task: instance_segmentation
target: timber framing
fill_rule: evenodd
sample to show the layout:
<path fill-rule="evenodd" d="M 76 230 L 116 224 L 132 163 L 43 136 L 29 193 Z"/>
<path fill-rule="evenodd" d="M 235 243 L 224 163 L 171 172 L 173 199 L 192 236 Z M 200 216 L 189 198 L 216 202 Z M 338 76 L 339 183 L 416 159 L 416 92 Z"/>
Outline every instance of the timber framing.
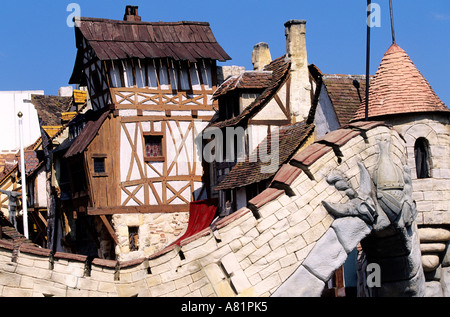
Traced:
<path fill-rule="evenodd" d="M 130 206 L 116 207 L 94 208 L 88 208 L 87 211 L 88 215 L 95 216 L 109 215 L 120 214 L 140 214 L 163 213 L 172 213 L 189 212 L 189 205 L 165 205 L 161 206 L 149 205 L 144 205 L 140 206 Z"/>
<path fill-rule="evenodd" d="M 208 23 L 191 22 L 157 23 L 119 21 L 103 19 L 81 18 L 75 29 L 78 51 L 71 83 L 87 84 L 95 113 L 103 111 L 110 113 L 99 126 L 89 124 L 96 136 L 85 144 L 82 157 L 84 164 L 89 202 L 86 208 L 88 215 L 104 216 L 116 214 L 189 212 L 189 203 L 205 196 L 203 169 L 200 159 L 197 138 L 213 117 L 219 104 L 213 97 L 217 87 L 217 60 L 224 61 L 230 59 L 214 38 Z M 95 173 L 94 164 L 100 162 L 102 173 Z M 102 218 L 105 228 L 110 229 L 106 218 Z"/>

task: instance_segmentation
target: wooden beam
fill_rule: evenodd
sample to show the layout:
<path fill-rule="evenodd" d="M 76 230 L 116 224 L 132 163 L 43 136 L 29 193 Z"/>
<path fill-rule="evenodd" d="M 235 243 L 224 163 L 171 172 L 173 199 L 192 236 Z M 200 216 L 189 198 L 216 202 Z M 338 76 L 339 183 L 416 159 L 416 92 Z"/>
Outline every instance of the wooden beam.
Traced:
<path fill-rule="evenodd" d="M 88 215 L 103 215 L 126 214 L 135 214 L 164 213 L 168 213 L 189 212 L 189 204 L 184 204 L 182 205 L 153 205 L 131 206 L 105 207 L 91 208 L 90 206 L 88 209 Z"/>
<path fill-rule="evenodd" d="M 118 238 L 113 228 L 108 220 L 105 215 L 100 215 L 100 217 L 103 223 L 114 241 L 118 246 L 119 243 Z"/>

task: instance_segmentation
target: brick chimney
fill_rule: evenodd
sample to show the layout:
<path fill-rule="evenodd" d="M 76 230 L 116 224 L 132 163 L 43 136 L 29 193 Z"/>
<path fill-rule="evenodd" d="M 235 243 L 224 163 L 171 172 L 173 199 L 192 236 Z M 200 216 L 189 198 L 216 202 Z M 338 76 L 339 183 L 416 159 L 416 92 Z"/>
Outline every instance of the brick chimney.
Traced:
<path fill-rule="evenodd" d="M 272 60 L 268 44 L 264 42 L 259 42 L 261 43 L 256 44 L 253 49 L 252 58 L 253 69 L 256 71 L 262 71 L 264 67 L 272 62 Z"/>
<path fill-rule="evenodd" d="M 291 61 L 291 75 L 290 98 L 291 115 L 296 123 L 305 120 L 308 116 L 311 105 L 311 84 L 309 78 L 309 73 L 307 57 L 306 38 L 306 20 L 290 20 L 285 23 L 286 47 L 286 55 Z"/>
<path fill-rule="evenodd" d="M 134 6 L 128 5 L 127 4 L 124 17 L 124 21 L 141 21 L 141 17 L 138 14 L 138 6 Z"/>

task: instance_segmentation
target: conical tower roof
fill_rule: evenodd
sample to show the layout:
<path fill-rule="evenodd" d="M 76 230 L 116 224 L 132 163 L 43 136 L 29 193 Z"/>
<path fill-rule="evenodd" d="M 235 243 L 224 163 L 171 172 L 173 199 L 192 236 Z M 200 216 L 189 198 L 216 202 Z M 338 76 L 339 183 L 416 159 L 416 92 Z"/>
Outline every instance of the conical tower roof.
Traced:
<path fill-rule="evenodd" d="M 435 93 L 428 82 L 415 66 L 406 52 L 396 44 L 392 44 L 385 54 L 377 71 L 370 83 L 369 96 L 369 109 L 368 114 L 370 118 L 389 115 L 422 112 L 450 112 L 450 111 Z M 365 101 L 363 101 L 355 114 L 354 120 L 365 119 Z"/>

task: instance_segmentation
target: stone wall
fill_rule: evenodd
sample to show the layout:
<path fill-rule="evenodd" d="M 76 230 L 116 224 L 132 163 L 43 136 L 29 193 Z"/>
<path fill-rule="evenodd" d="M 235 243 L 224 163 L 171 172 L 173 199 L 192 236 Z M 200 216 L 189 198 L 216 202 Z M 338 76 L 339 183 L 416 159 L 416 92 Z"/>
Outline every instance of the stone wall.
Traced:
<path fill-rule="evenodd" d="M 422 262 L 427 282 L 427 296 L 449 296 L 449 286 L 450 274 L 449 263 L 444 261 L 448 256 L 448 246 L 450 239 L 450 139 L 450 123 L 447 115 L 435 114 L 411 114 L 389 119 L 390 123 L 402 134 L 406 142 L 407 164 L 411 167 L 413 183 L 413 198 L 416 202 L 418 213 L 417 222 L 419 226 L 419 234 L 421 242 Z M 414 144 L 418 138 L 425 138 L 429 143 L 429 148 L 431 156 L 431 178 L 418 179 L 416 174 L 415 165 Z"/>
<path fill-rule="evenodd" d="M 113 216 L 113 224 L 119 242 L 116 246 L 116 252 L 119 256 L 119 261 L 128 261 L 147 257 L 161 250 L 170 243 L 176 240 L 183 235 L 187 228 L 189 219 L 189 213 L 166 213 L 144 214 L 120 214 Z M 129 232 L 129 227 L 138 227 L 138 247 L 136 251 L 130 251 Z"/>
<path fill-rule="evenodd" d="M 413 183 L 414 196 L 413 197 L 417 204 L 417 208 L 419 213 L 417 221 L 419 225 L 450 225 L 450 148 L 450 123 L 447 116 L 426 114 L 428 115 L 405 115 L 400 118 L 396 118 L 390 119 L 390 123 L 394 125 L 395 129 L 405 138 L 406 144 L 407 163 L 411 168 Z M 425 138 L 429 143 L 431 155 L 431 178 L 417 179 L 415 165 L 414 144 L 419 137 Z"/>
<path fill-rule="evenodd" d="M 396 132 L 378 123 L 368 123 L 361 128 L 338 130 L 327 135 L 324 141 L 308 146 L 275 176 L 275 180 L 285 185 L 283 189 L 269 188 L 250 201 L 248 208 L 243 208 L 216 223 L 215 230 L 208 228 L 197 234 L 182 241 L 180 247 L 172 246 L 150 256 L 126 262 L 121 262 L 95 259 L 91 261 L 83 256 L 58 253 L 51 256 L 48 250 L 22 246 L 17 250 L 12 243 L 0 239 L 0 296 L 176 296 L 270 296 L 275 295 L 320 296 L 325 283 L 336 269 L 341 265 L 362 237 L 370 232 L 370 228 L 363 222 L 353 219 L 334 220 L 323 207 L 322 201 L 345 203 L 349 199 L 326 182 L 326 176 L 333 170 L 339 170 L 349 177 L 355 189 L 359 188 L 359 172 L 356 162 L 363 161 L 371 173 L 377 161 L 377 139 L 384 136 L 391 137 L 394 161 L 398 164 L 404 163 L 404 142 Z M 296 288 L 296 293 L 288 293 L 294 284 L 301 287 Z"/>

